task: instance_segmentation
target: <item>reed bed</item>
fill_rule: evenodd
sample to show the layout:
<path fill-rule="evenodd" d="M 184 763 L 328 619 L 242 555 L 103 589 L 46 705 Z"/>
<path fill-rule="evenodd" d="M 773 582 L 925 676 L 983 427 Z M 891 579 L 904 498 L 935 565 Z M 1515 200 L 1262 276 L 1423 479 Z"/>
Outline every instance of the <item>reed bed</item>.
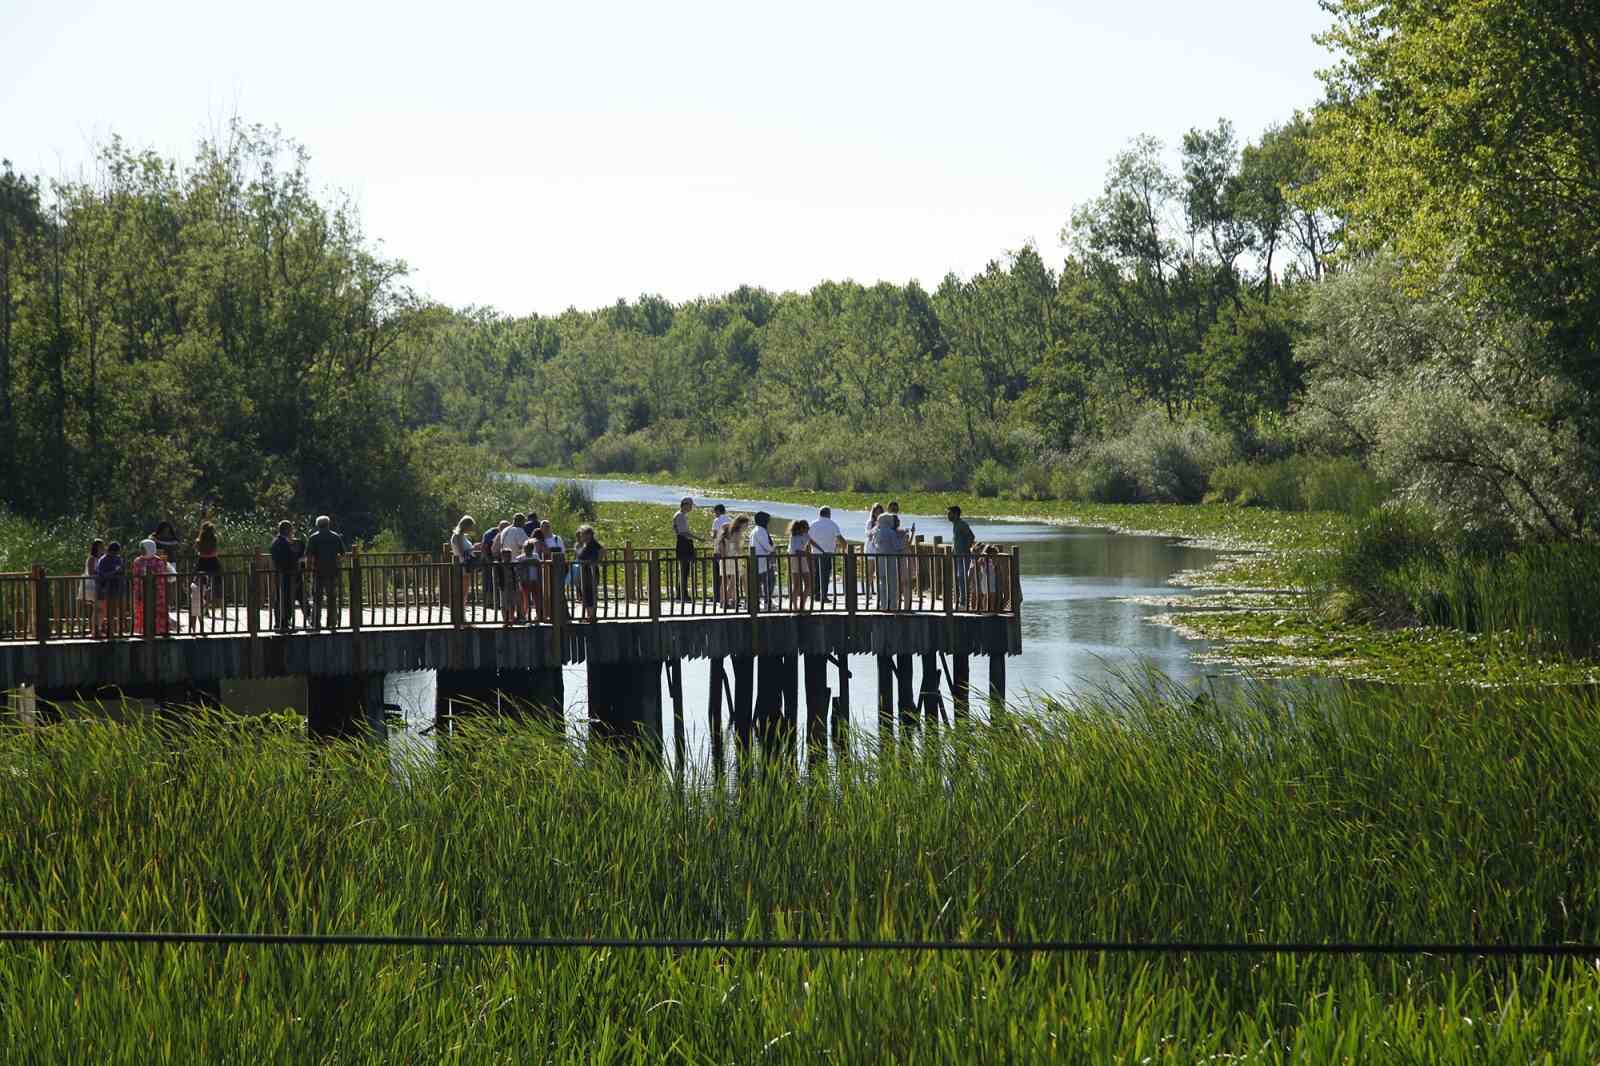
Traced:
<path fill-rule="evenodd" d="M 693 772 L 684 783 L 611 750 L 577 748 L 536 728 L 482 724 L 453 737 L 432 761 L 397 766 L 386 750 L 358 745 L 313 746 L 273 721 L 74 722 L 0 730 L 0 924 L 8 928 L 209 930 L 477 935 L 1538 942 L 1600 941 L 1600 711 L 1593 693 L 1281 689 L 1221 704 L 1156 689 L 1059 706 L 996 727 L 944 732 L 803 776 L 763 764 L 721 783 Z M 1592 1061 L 1600 1051 L 1600 979 L 1592 962 L 1248 956 L 1131 958 L 881 953 L 94 946 L 0 945 L 0 1059 L 6 1061 L 649 1062 L 1056 1060 L 1192 1062 L 1221 1055 L 1246 1061 Z"/>

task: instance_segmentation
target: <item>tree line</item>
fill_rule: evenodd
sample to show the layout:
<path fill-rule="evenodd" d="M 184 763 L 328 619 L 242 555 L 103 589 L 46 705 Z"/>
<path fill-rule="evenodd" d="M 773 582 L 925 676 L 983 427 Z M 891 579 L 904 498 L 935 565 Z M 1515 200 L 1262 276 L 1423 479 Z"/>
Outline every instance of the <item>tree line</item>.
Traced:
<path fill-rule="evenodd" d="M 596 310 L 521 316 L 431 304 L 406 286 L 406 265 L 377 253 L 347 204 L 313 195 L 305 153 L 273 131 L 237 125 L 184 165 L 110 142 L 90 178 L 45 184 L 5 168 L 0 177 L 0 484 L 11 507 L 31 514 L 159 512 L 206 495 L 232 509 L 336 508 L 360 525 L 402 527 L 401 503 L 439 523 L 472 469 L 504 464 L 650 472 L 840 488 L 956 488 L 1102 499 L 1196 499 L 1215 488 L 1219 467 L 1311 454 L 1342 458 L 1462 524 L 1559 539 L 1591 537 L 1600 463 L 1600 98 L 1595 21 L 1554 0 L 1470 0 L 1442 12 L 1421 0 L 1334 0 L 1323 101 L 1246 141 L 1225 118 L 1168 146 L 1141 136 L 1109 162 L 1104 187 L 1065 221 L 1059 255 L 1026 246 L 936 285 L 826 281 L 803 293 L 755 287 L 677 303 L 649 294 Z"/>

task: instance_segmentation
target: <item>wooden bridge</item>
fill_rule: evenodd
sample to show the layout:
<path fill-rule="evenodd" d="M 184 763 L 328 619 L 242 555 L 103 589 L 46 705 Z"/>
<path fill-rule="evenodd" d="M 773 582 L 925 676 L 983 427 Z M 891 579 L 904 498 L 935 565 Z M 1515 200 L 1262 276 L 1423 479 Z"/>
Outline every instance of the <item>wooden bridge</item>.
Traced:
<path fill-rule="evenodd" d="M 391 671 L 437 670 L 439 722 L 448 723 L 459 708 L 562 708 L 562 665 L 587 663 L 590 720 L 612 733 L 649 735 L 660 730 L 662 673 L 682 725 L 682 659 L 709 659 L 714 739 L 725 704 L 740 736 L 764 723 L 798 721 L 798 679 L 804 663 L 808 732 L 848 724 L 851 654 L 878 656 L 880 721 L 942 712 L 945 689 L 957 717 L 968 712 L 969 655 L 988 657 L 991 698 L 1004 698 L 1005 656 L 1020 653 L 1020 549 L 961 559 L 943 545 L 919 545 L 905 555 L 757 556 L 680 558 L 670 549 L 624 549 L 595 564 L 575 564 L 557 555 L 519 570 L 504 562 L 469 569 L 429 555 L 351 554 L 336 573 L 275 573 L 265 557 L 230 558 L 220 578 L 207 578 L 188 566 L 135 575 L 96 609 L 93 588 L 82 575 L 0 574 L 0 691 L 31 685 L 40 700 L 60 702 L 119 696 L 179 703 L 216 701 L 223 681 L 303 675 L 307 680 L 307 715 L 314 732 L 339 734 L 381 727 L 382 679 Z M 912 678 L 917 657 L 923 659 L 920 687 Z"/>

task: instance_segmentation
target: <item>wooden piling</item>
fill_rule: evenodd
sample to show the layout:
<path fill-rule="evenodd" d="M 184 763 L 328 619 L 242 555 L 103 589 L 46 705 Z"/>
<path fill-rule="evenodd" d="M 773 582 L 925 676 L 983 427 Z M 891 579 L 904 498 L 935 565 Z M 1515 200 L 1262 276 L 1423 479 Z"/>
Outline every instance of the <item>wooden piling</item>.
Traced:
<path fill-rule="evenodd" d="M 829 660 L 827 655 L 807 654 L 804 658 L 804 665 L 807 721 L 806 726 L 808 761 L 814 764 L 826 760 L 829 732 L 829 707 L 831 696 L 828 684 L 827 671 Z"/>
<path fill-rule="evenodd" d="M 1006 683 L 1006 658 L 1004 654 L 991 653 L 988 658 L 989 666 L 989 698 L 991 719 L 999 717 L 1004 711 Z"/>
<path fill-rule="evenodd" d="M 736 742 L 740 749 L 747 750 L 751 744 L 754 716 L 753 710 L 754 688 L 754 657 L 746 655 L 735 655 L 730 657 L 734 683 L 734 696 L 732 716 Z"/>
<path fill-rule="evenodd" d="M 894 703 L 894 662 L 892 656 L 878 655 L 877 660 L 878 686 L 878 723 L 880 742 L 893 740 Z"/>
<path fill-rule="evenodd" d="M 725 757 L 723 743 L 723 704 L 724 688 L 727 684 L 722 657 L 713 657 L 710 661 L 708 676 L 708 728 L 710 755 L 715 772 L 720 776 L 724 771 Z"/>
<path fill-rule="evenodd" d="M 956 653 L 953 658 L 952 698 L 953 718 L 958 722 L 968 718 L 970 705 L 970 665 L 969 656 L 964 653 Z"/>
<path fill-rule="evenodd" d="M 900 723 L 903 731 L 915 727 L 917 723 L 917 701 L 914 686 L 914 657 L 908 653 L 895 656 L 895 672 L 897 677 L 899 697 L 897 708 L 899 713 Z"/>

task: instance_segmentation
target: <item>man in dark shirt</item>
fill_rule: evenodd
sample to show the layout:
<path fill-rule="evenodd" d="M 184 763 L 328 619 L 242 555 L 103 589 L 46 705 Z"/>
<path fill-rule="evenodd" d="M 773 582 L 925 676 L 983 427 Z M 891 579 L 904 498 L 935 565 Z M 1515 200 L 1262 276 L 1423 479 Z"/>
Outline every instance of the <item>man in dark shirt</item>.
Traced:
<path fill-rule="evenodd" d="M 340 557 L 346 552 L 341 536 L 331 529 L 331 519 L 325 515 L 316 518 L 316 531 L 308 538 L 305 550 L 314 563 L 314 581 L 312 629 L 320 629 L 325 600 L 327 625 L 330 630 L 336 628 L 341 606 Z"/>
<path fill-rule="evenodd" d="M 281 633 L 288 633 L 292 628 L 294 602 L 298 599 L 296 587 L 301 561 L 305 548 L 292 538 L 293 527 L 289 521 L 282 521 L 271 544 L 270 553 L 277 580 L 277 613 L 276 628 Z"/>
<path fill-rule="evenodd" d="M 960 506 L 952 505 L 947 509 L 947 517 L 953 528 L 954 567 L 956 607 L 966 608 L 967 589 L 967 572 L 970 565 L 975 536 L 969 524 L 964 521 Z"/>

